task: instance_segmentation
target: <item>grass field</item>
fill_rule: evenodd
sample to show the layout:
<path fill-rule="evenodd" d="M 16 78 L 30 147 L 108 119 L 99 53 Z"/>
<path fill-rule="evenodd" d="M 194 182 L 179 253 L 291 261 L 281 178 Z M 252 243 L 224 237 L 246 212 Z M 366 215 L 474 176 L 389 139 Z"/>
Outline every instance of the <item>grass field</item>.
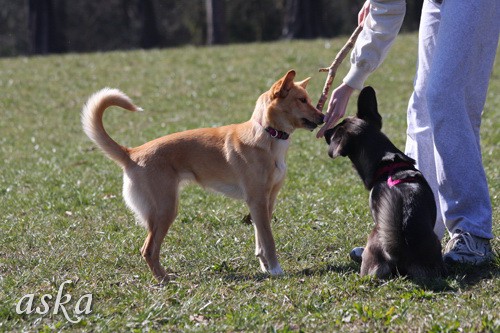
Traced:
<path fill-rule="evenodd" d="M 386 282 L 358 277 L 359 266 L 348 259 L 350 248 L 364 244 L 372 224 L 368 208 L 368 195 L 347 159 L 329 160 L 324 140 L 317 140 L 311 132 L 298 131 L 293 135 L 288 157 L 288 176 L 277 202 L 273 227 L 284 277 L 272 278 L 260 273 L 254 253 L 253 228 L 240 221 L 247 212 L 244 204 L 188 186 L 182 193 L 180 212 L 162 248 L 162 263 L 176 274 L 174 281 L 158 287 L 139 252 L 146 232 L 134 222 L 121 197 L 121 170 L 94 148 L 80 128 L 80 110 L 88 95 L 105 86 L 120 88 L 147 112 L 135 115 L 118 109 L 107 112 L 104 123 L 113 138 L 124 145 L 134 146 L 170 132 L 246 121 L 251 115 L 256 98 L 289 69 L 297 69 L 298 79 L 313 76 L 308 89 L 314 101 L 319 97 L 325 76 L 316 70 L 329 64 L 346 38 L 325 41 L 283 42 L 204 48 L 190 48 L 7 59 L 0 59 L 0 331 L 213 331 L 314 332 L 318 331 L 457 332 L 499 332 L 500 262 L 481 268 L 453 268 L 447 278 L 421 285 L 400 277 Z M 401 35 L 383 66 L 367 82 L 378 90 L 379 108 L 384 118 L 384 130 L 397 146 L 404 147 L 407 103 L 412 89 L 417 35 Z M 483 118 L 482 137 L 484 159 L 494 211 L 494 233 L 499 234 L 500 158 L 500 63 L 497 59 Z M 92 293 L 92 312 L 73 325 L 61 311 L 54 313 L 56 296 L 63 282 L 69 280 L 63 291 L 73 297 L 66 307 L 70 318 L 74 319 L 76 302 L 83 295 Z M 26 294 L 34 294 L 33 306 L 43 312 L 42 295 L 52 295 L 45 314 L 17 314 L 16 305 Z M 338 75 L 337 84 L 348 68 L 347 61 Z"/>

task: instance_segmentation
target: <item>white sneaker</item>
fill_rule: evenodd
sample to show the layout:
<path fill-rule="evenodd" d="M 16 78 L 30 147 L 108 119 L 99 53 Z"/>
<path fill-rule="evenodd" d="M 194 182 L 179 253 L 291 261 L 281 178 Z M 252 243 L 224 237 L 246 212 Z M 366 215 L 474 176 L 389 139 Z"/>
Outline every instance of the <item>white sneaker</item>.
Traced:
<path fill-rule="evenodd" d="M 489 239 L 481 238 L 470 234 L 470 233 L 457 230 L 452 236 L 445 248 L 443 259 L 447 264 L 455 264 L 460 263 L 464 264 L 479 265 L 487 263 L 493 260 L 493 253 Z"/>

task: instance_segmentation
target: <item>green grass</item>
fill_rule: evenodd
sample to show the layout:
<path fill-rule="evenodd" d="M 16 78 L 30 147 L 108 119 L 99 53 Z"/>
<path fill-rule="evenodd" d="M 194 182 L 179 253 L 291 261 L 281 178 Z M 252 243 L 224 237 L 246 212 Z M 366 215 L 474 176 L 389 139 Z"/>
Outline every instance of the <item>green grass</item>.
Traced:
<path fill-rule="evenodd" d="M 211 48 L 194 48 L 6 59 L 0 59 L 0 214 L 0 331 L 228 331 L 303 332 L 326 331 L 420 331 L 443 332 L 498 331 L 500 327 L 499 307 L 500 295 L 499 260 L 484 268 L 453 268 L 448 278 L 423 285 L 401 278 L 384 282 L 358 277 L 359 267 L 347 258 L 350 248 L 364 244 L 372 224 L 368 208 L 368 195 L 347 159 L 329 160 L 324 142 L 305 130 L 294 133 L 288 157 L 288 176 L 277 203 L 273 228 L 280 262 L 287 275 L 275 279 L 259 273 L 252 227 L 240 222 L 247 211 L 243 203 L 202 191 L 196 186 L 188 186 L 182 194 L 180 212 L 162 248 L 162 263 L 176 274 L 176 279 L 163 287 L 157 286 L 139 253 L 146 231 L 135 224 L 121 197 L 121 170 L 93 147 L 80 128 L 80 110 L 88 95 L 105 86 L 120 88 L 147 112 L 135 115 L 118 109 L 106 113 L 105 124 L 113 139 L 130 147 L 168 133 L 192 128 L 246 121 L 250 117 L 256 98 L 291 67 L 298 71 L 298 79 L 313 76 L 308 89 L 314 101 L 318 99 L 325 77 L 316 70 L 329 64 L 346 38 L 325 41 L 236 45 Z M 367 81 L 378 90 L 379 107 L 384 118 L 384 130 L 398 147 L 404 147 L 407 102 L 412 89 L 417 35 L 401 35 L 383 66 Z M 497 60 L 489 91 L 482 126 L 484 162 L 490 185 L 495 222 L 499 221 L 500 170 L 498 148 L 500 140 L 500 64 Z M 74 298 L 66 308 L 72 310 L 78 297 L 92 292 L 93 311 L 77 324 L 68 323 L 62 313 L 18 315 L 14 308 L 24 294 L 34 293 L 37 307 L 43 294 L 56 295 L 62 281 L 73 280 L 65 290 Z M 338 75 L 337 84 L 348 69 L 347 60 Z M 494 233 L 499 234 L 500 225 L 494 222 Z"/>

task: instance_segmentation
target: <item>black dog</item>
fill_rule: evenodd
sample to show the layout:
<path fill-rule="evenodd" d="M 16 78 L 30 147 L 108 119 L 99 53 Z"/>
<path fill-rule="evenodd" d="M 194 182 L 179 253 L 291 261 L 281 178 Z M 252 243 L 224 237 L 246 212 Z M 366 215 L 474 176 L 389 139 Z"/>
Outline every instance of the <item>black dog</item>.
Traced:
<path fill-rule="evenodd" d="M 325 133 L 325 138 L 329 146 L 329 156 L 333 158 L 339 156 L 348 156 L 370 193 L 370 207 L 375 224 L 362 255 L 361 276 L 373 275 L 379 278 L 387 278 L 397 273 L 415 278 L 430 278 L 442 276 L 444 272 L 444 266 L 441 254 L 441 245 L 433 230 L 436 218 L 436 207 L 432 191 L 422 174 L 414 167 L 415 161 L 397 149 L 381 131 L 382 119 L 378 112 L 375 91 L 369 86 L 361 91 L 358 101 L 358 111 L 356 117 L 349 117 Z"/>

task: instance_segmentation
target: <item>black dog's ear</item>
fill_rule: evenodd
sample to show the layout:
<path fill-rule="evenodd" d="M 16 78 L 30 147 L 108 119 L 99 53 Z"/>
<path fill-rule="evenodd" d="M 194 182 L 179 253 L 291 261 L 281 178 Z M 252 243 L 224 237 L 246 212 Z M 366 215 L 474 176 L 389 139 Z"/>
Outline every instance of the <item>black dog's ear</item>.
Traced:
<path fill-rule="evenodd" d="M 379 129 L 383 128 L 382 127 L 382 119 L 378 111 L 376 96 L 376 94 L 373 88 L 367 85 L 360 93 L 358 100 L 358 106 L 357 117 L 371 124 Z"/>
<path fill-rule="evenodd" d="M 329 148 L 328 153 L 331 158 L 335 158 L 339 156 L 346 157 L 349 153 L 349 135 L 343 126 L 338 126 L 329 131 L 334 130 L 332 135 L 329 135 L 330 139 L 329 140 Z"/>

